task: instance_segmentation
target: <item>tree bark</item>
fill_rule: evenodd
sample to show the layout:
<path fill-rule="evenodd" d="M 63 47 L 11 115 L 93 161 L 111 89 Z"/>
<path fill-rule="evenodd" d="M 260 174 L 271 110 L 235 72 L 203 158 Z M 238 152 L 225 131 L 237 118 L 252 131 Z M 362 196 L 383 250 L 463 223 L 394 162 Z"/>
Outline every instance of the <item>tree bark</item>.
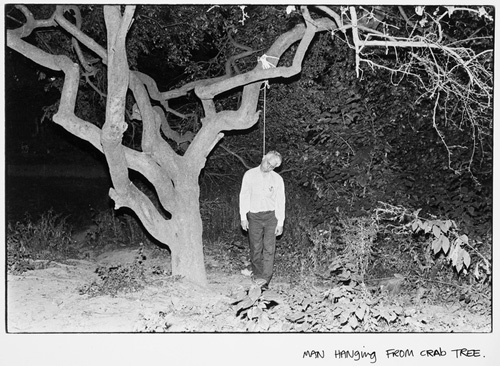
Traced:
<path fill-rule="evenodd" d="M 178 181 L 181 185 L 179 189 L 179 199 L 182 203 L 177 211 L 172 216 L 176 227 L 174 240 L 176 244 L 172 253 L 171 263 L 172 267 L 172 273 L 176 275 L 180 275 L 190 280 L 203 286 L 207 285 L 207 280 L 204 260 L 202 238 L 203 226 L 200 212 L 199 193 L 198 175 L 187 174 Z"/>

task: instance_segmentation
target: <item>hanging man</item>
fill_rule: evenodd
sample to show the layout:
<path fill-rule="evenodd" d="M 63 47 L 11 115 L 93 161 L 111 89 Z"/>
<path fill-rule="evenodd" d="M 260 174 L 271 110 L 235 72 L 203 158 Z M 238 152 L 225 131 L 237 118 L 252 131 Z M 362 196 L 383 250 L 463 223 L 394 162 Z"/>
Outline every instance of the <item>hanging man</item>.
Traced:
<path fill-rule="evenodd" d="M 248 231 L 253 278 L 256 284 L 266 289 L 272 277 L 276 243 L 276 236 L 282 235 L 285 216 L 285 192 L 283 178 L 272 170 L 281 165 L 282 161 L 281 155 L 275 151 L 271 151 L 264 156 L 260 166 L 250 169 L 244 174 L 239 198 L 240 206 L 241 226 L 243 230 Z"/>

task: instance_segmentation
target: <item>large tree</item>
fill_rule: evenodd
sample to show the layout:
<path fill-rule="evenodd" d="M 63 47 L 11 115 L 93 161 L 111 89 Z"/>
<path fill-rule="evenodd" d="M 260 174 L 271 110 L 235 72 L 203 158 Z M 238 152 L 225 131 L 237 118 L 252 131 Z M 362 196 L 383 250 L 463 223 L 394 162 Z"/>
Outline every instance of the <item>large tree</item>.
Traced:
<path fill-rule="evenodd" d="M 226 27 L 227 39 L 238 52 L 221 61 L 224 66 L 215 75 L 192 68 L 193 74 L 204 76 L 162 92 L 153 78 L 131 66 L 130 53 L 138 51 L 127 47 L 127 36 L 133 27 L 135 7 L 105 6 L 103 14 L 106 28 L 105 46 L 82 30 L 82 20 L 79 6 L 60 6 L 51 14 L 38 20 L 26 6 L 16 6 L 25 18 L 21 26 L 7 31 L 7 46 L 46 68 L 64 73 L 61 98 L 53 120 L 75 136 L 87 141 L 104 154 L 108 165 L 113 186 L 109 193 L 117 208 L 127 207 L 133 210 L 151 235 L 170 248 L 172 255 L 172 272 L 201 284 L 207 283 L 203 259 L 202 230 L 199 201 L 199 176 L 208 156 L 227 131 L 249 129 L 259 121 L 259 96 L 266 80 L 289 78 L 300 74 L 304 58 L 318 32 L 328 32 L 347 41 L 356 54 L 355 70 L 361 74 L 364 65 L 387 69 L 395 74 L 412 75 L 426 96 L 432 96 L 437 105 L 446 101 L 445 110 L 453 111 L 459 106 L 465 106 L 461 118 L 473 128 L 475 141 L 488 133 L 489 115 L 483 111 L 491 109 L 491 71 L 488 67 L 491 57 L 490 50 L 443 36 L 443 17 L 451 17 L 454 12 L 474 12 L 479 19 L 490 17 L 484 9 L 437 9 L 431 14 L 419 7 L 415 16 L 407 16 L 409 9 L 393 7 L 375 7 L 369 10 L 362 7 L 301 7 L 298 13 L 294 7 L 287 7 L 294 23 L 264 47 L 265 52 L 259 51 L 243 43 L 253 43 L 256 29 L 263 32 L 266 27 L 243 28 L 248 15 L 241 6 L 241 31 L 249 40 L 241 39 L 234 25 Z M 95 74 L 95 64 L 101 62 L 106 72 L 106 84 L 104 121 L 94 124 L 76 114 L 79 89 L 83 81 L 91 84 L 89 77 Z M 170 106 L 174 101 L 194 94 L 202 110 L 200 125 L 184 133 L 171 129 L 167 115 L 184 117 Z M 34 31 L 48 27 L 61 28 L 70 35 L 74 56 L 37 46 L 25 41 Z M 140 146 L 133 148 L 123 144 L 123 136 L 128 127 L 126 117 L 143 122 Z M 160 208 L 129 179 L 129 169 L 138 172 L 152 184 L 158 197 Z M 398 54 L 399 50 L 408 50 L 398 64 L 383 57 L 390 51 Z M 439 133 L 438 119 L 436 114 L 432 122 Z M 212 6 L 200 9 L 207 14 L 214 10 Z M 127 99 L 131 96 L 134 104 L 128 109 Z M 465 100 L 457 97 L 465 92 L 470 97 Z M 263 19 L 261 25 L 277 28 Z M 236 103 L 224 101 L 237 95 Z M 183 147 L 174 150 L 172 141 Z M 268 34 L 260 39 L 267 41 Z"/>

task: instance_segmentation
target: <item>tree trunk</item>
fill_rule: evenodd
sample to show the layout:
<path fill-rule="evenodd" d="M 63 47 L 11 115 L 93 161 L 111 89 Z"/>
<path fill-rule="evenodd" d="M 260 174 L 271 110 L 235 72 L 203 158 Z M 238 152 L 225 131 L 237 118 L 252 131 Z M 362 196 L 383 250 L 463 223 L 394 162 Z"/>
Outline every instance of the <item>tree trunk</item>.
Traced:
<path fill-rule="evenodd" d="M 181 179 L 176 188 L 181 203 L 176 211 L 172 213 L 172 219 L 176 228 L 174 236 L 175 244 L 170 248 L 172 257 L 171 262 L 173 275 L 180 275 L 194 282 L 203 286 L 207 285 L 207 281 L 204 261 L 202 235 L 203 231 L 202 221 L 200 212 L 198 175 L 185 175 Z"/>
<path fill-rule="evenodd" d="M 202 236 L 202 223 L 201 216 L 199 211 L 186 209 L 176 215 L 179 222 L 179 228 L 175 235 L 177 240 L 176 246 L 171 252 L 172 275 L 181 275 L 187 279 L 203 286 L 207 286 L 207 280 L 204 262 Z"/>

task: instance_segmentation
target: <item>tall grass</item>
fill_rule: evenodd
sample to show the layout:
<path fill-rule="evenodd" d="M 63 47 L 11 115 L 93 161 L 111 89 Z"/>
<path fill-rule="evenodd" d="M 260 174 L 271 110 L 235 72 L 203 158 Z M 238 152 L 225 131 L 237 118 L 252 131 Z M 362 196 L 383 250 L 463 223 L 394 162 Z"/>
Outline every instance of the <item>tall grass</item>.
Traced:
<path fill-rule="evenodd" d="M 37 220 L 33 220 L 28 214 L 25 217 L 24 221 L 8 225 L 7 236 L 11 239 L 11 243 L 16 245 L 32 256 L 39 259 L 56 256 L 63 256 L 69 253 L 71 249 L 71 229 L 66 220 L 61 214 L 55 214 L 51 209 L 49 211 L 41 215 Z"/>
<path fill-rule="evenodd" d="M 50 210 L 43 214 L 36 220 L 34 220 L 27 214 L 23 221 L 19 221 L 13 224 L 9 223 L 7 227 L 7 268 L 10 272 L 21 273 L 31 268 L 30 261 L 35 260 L 49 260 L 64 259 L 74 253 L 74 248 L 71 236 L 71 227 L 66 223 L 66 218 Z"/>

